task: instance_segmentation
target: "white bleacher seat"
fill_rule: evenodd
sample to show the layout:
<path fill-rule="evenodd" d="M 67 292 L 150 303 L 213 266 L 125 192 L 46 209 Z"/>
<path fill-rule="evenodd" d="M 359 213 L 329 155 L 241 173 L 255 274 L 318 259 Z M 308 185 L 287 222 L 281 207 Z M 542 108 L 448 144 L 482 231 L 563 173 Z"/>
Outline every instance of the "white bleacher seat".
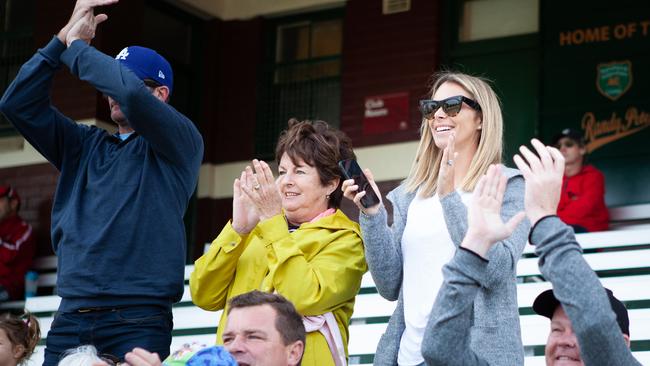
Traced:
<path fill-rule="evenodd" d="M 645 220 L 650 219 L 650 203 L 642 203 L 640 204 L 628 205 L 608 208 L 609 213 L 610 217 L 610 221 L 615 223 L 620 222 L 639 220 Z"/>
<path fill-rule="evenodd" d="M 629 311 L 631 322 L 630 327 L 633 345 L 650 343 L 650 248 L 650 228 L 639 228 L 634 230 L 601 232 L 577 235 L 578 242 L 589 252 L 584 255 L 588 263 L 600 274 L 603 285 L 613 291 L 620 300 L 634 305 Z M 362 279 L 362 292 L 356 297 L 355 310 L 351 321 L 349 348 L 351 365 L 370 365 L 379 339 L 387 326 L 387 320 L 395 308 L 397 302 L 390 302 L 382 298 L 377 292 L 371 276 L 368 272 Z M 173 337 L 171 350 L 178 349 L 184 343 L 196 341 L 208 344 L 214 343 L 216 328 L 221 312 L 208 312 L 200 309 L 192 304 L 188 285 L 186 285 L 181 303 L 174 306 L 174 330 L 181 334 Z M 532 314 L 530 309 L 536 296 L 543 291 L 551 287 L 549 282 L 522 282 L 517 284 L 519 308 L 521 312 L 522 337 L 526 350 L 538 349 L 545 344 L 549 328 L 548 319 Z M 37 313 L 41 319 L 43 329 L 49 329 L 52 314 L 57 308 L 60 299 L 56 296 L 43 296 L 28 299 L 27 308 Z M 533 254 L 533 248 L 528 246 L 525 251 L 526 258 L 519 260 L 518 268 L 518 277 L 540 276 L 537 261 Z M 641 363 L 650 365 L 650 349 L 638 349 L 634 353 Z M 525 366 L 544 365 L 544 357 L 539 355 L 525 357 Z M 29 364 L 36 365 L 42 361 L 42 345 Z M 189 265 L 185 267 L 185 279 L 188 280 L 194 266 Z M 624 270 L 614 276 L 610 276 L 613 270 Z"/>
<path fill-rule="evenodd" d="M 650 267 L 650 249 L 641 249 L 637 250 L 631 250 L 611 252 L 604 252 L 584 254 L 584 258 L 594 271 L 600 271 L 626 269 L 638 269 Z M 538 267 L 537 258 L 523 258 L 518 261 L 517 270 L 518 276 L 526 276 L 541 275 Z"/>

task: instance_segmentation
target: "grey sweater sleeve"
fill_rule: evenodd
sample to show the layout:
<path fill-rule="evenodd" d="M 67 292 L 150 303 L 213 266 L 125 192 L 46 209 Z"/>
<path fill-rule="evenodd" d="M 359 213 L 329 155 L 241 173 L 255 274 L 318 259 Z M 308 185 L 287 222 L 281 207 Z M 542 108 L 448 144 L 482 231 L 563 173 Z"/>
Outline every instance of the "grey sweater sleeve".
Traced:
<path fill-rule="evenodd" d="M 625 343 L 605 291 L 597 276 L 583 258 L 581 249 L 575 238 L 573 230 L 562 222 L 555 215 L 539 220 L 532 230 L 530 238 L 531 244 L 535 245 L 539 261 L 540 270 L 544 277 L 552 283 L 554 295 L 561 303 L 570 320 L 580 346 L 582 359 L 586 365 L 641 365 L 633 356 Z"/>
<path fill-rule="evenodd" d="M 459 248 L 450 262 L 443 267 L 444 280 L 434 303 L 424 335 L 421 349 L 423 357 L 428 365 L 441 365 L 484 366 L 489 364 L 477 355 L 470 347 L 470 331 L 472 324 L 473 303 L 480 288 L 480 279 L 486 275 L 489 266 L 488 262 L 477 255 L 463 248 Z"/>
<path fill-rule="evenodd" d="M 361 213 L 359 219 L 365 250 L 365 254 L 368 267 L 380 295 L 388 300 L 393 301 L 397 300 L 399 295 L 402 282 L 402 258 L 400 246 L 401 242 L 400 237 L 394 232 L 393 228 L 397 225 L 402 225 L 400 216 L 396 209 L 393 215 L 394 219 L 392 227 L 387 226 L 387 213 L 385 207 L 382 205 L 378 214 L 372 216 Z"/>
<path fill-rule="evenodd" d="M 488 289 L 511 278 L 516 268 L 516 264 L 524 249 L 530 226 L 529 222 L 526 218 L 517 227 L 511 236 L 506 239 L 495 244 L 490 250 L 487 255 L 490 262 L 485 275 L 480 280 L 480 284 Z M 447 227 L 454 244 L 459 247 L 467 231 L 467 210 L 458 193 L 454 192 L 440 199 Z M 510 176 L 504 197 L 501 213 L 503 220 L 507 221 L 517 213 L 524 210 L 524 192 L 525 186 L 523 177 L 513 169 L 507 169 Z"/>

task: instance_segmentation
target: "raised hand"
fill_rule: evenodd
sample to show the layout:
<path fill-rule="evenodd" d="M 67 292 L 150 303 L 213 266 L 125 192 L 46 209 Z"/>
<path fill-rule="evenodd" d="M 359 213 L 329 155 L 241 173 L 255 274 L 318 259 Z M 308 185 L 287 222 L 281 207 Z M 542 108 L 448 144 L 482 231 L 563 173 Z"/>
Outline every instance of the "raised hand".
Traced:
<path fill-rule="evenodd" d="M 248 197 L 243 191 L 241 187 L 246 178 L 246 171 L 242 171 L 240 178 L 236 179 L 233 184 L 233 216 L 231 225 L 236 232 L 241 235 L 246 235 L 252 231 L 259 221 L 259 214 L 254 206 Z"/>
<path fill-rule="evenodd" d="M 448 138 L 447 145 L 443 151 L 442 158 L 439 169 L 437 183 L 437 193 L 439 198 L 442 198 L 455 190 L 455 180 L 454 182 L 455 166 L 454 161 L 458 155 L 455 151 L 455 135 L 453 132 Z"/>
<path fill-rule="evenodd" d="M 96 26 L 107 19 L 107 15 L 103 14 L 95 15 L 91 11 L 86 13 L 86 15 L 79 19 L 68 32 L 66 38 L 65 44 L 69 47 L 71 43 L 78 39 L 82 40 L 88 44 L 90 44 L 91 40 L 95 37 Z"/>
<path fill-rule="evenodd" d="M 363 207 L 360 199 L 366 195 L 365 191 L 358 192 L 359 186 L 355 184 L 354 179 L 349 179 L 342 182 L 341 191 L 342 189 L 344 197 L 354 202 L 355 204 L 364 214 L 372 216 L 379 212 L 379 208 L 382 202 L 381 194 L 374 180 L 374 177 L 370 169 L 366 168 L 363 172 L 372 188 L 375 192 L 376 196 L 379 197 L 379 203 L 370 207 Z"/>
<path fill-rule="evenodd" d="M 109 5 L 117 3 L 120 0 L 78 0 L 75 5 L 74 9 L 70 18 L 68 22 L 59 32 L 57 36 L 62 43 L 66 44 L 67 35 L 70 30 L 78 21 L 89 13 L 93 13 L 93 9 L 96 7 Z"/>
<path fill-rule="evenodd" d="M 531 143 L 537 152 L 537 156 L 525 146 L 521 146 L 519 150 L 521 155 L 515 155 L 514 160 L 515 163 L 524 176 L 525 180 L 525 205 L 526 213 L 532 226 L 542 217 L 556 214 L 558 205 L 560 198 L 565 161 L 560 151 L 553 147 L 543 145 L 538 139 L 532 139 Z"/>
<path fill-rule="evenodd" d="M 241 187 L 243 191 L 246 195 L 259 214 L 259 220 L 265 220 L 281 213 L 282 211 L 282 200 L 272 172 L 269 166 L 266 162 L 255 159 L 252 162 L 253 168 L 247 166 L 245 172 L 245 180 Z"/>
<path fill-rule="evenodd" d="M 501 172 L 500 166 L 491 165 L 486 174 L 479 181 L 474 191 L 471 203 L 468 210 L 468 230 L 465 238 L 461 246 L 471 250 L 480 255 L 486 258 L 487 253 L 493 244 L 510 236 L 517 226 L 525 216 L 524 212 L 520 212 L 509 219 L 507 223 L 504 223 L 500 214 L 507 182 L 507 178 Z"/>

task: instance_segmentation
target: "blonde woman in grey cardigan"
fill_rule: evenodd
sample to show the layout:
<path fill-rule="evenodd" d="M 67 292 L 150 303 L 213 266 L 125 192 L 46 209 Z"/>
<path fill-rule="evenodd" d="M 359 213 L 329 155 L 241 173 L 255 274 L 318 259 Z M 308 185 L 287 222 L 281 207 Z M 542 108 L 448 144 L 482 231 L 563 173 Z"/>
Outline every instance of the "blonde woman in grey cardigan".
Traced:
<path fill-rule="evenodd" d="M 354 201 L 361 211 L 360 220 L 368 264 L 379 293 L 388 300 L 398 300 L 398 305 L 377 348 L 374 365 L 409 366 L 425 364 L 421 349 L 424 333 L 437 292 L 442 283 L 442 268 L 456 253 L 467 231 L 467 203 L 480 177 L 486 173 L 490 165 L 501 163 L 503 121 L 498 98 L 490 86 L 482 79 L 459 73 L 444 72 L 436 75 L 431 91 L 431 99 L 419 102 L 423 117 L 419 147 L 409 175 L 401 185 L 387 195 L 393 206 L 393 225 L 387 226 L 387 213 L 382 202 L 372 207 L 362 207 L 360 200 L 366 192 L 359 192 L 353 180 L 344 181 L 342 188 L 346 197 Z M 489 263 L 473 308 L 470 345 L 473 351 L 493 365 L 523 365 L 523 355 L 516 298 L 516 264 L 525 246 L 529 225 L 526 221 L 515 229 L 511 236 L 495 244 L 486 255 Z M 503 202 L 502 218 L 508 220 L 523 209 L 524 182 L 520 173 L 513 169 L 503 168 L 507 181 Z M 365 173 L 378 196 L 380 192 L 367 168 Z"/>
<path fill-rule="evenodd" d="M 555 215 L 559 200 L 564 172 L 564 157 L 557 149 L 545 146 L 534 138 L 532 144 L 537 154 L 524 147 L 520 148 L 521 156 L 515 156 L 515 162 L 524 174 L 526 181 L 525 204 L 526 214 L 533 225 L 530 235 L 530 241 L 539 257 L 540 272 L 553 284 L 553 290 L 543 292 L 534 302 L 533 308 L 538 314 L 551 318 L 551 326 L 545 352 L 546 366 L 571 364 L 575 365 L 630 366 L 641 365 L 633 356 L 629 348 L 629 319 L 624 305 L 604 289 L 597 276 L 584 259 L 572 228 L 565 224 Z M 472 351 L 467 342 L 471 325 L 472 307 L 489 263 L 484 257 L 460 249 L 451 261 L 444 266 L 444 283 L 438 294 L 424 338 L 422 352 L 429 365 L 493 366 Z M 476 188 L 469 212 L 469 229 L 461 247 L 472 248 L 473 252 L 479 254 L 487 252 L 492 244 L 510 235 L 522 214 L 504 224 L 499 215 L 505 179 L 496 168 L 491 167 Z"/>

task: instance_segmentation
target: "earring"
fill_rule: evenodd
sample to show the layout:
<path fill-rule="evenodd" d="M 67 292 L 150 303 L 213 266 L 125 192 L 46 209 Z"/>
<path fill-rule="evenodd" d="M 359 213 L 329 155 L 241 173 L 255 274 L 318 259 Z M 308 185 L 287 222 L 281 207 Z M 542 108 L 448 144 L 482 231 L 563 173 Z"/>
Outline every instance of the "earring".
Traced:
<path fill-rule="evenodd" d="M 327 198 L 329 201 L 330 197 L 330 194 L 326 194 L 325 198 L 326 196 L 326 200 Z"/>
<path fill-rule="evenodd" d="M 482 128 L 482 124 L 479 124 L 479 127 L 478 125 L 477 130 L 481 130 Z"/>

